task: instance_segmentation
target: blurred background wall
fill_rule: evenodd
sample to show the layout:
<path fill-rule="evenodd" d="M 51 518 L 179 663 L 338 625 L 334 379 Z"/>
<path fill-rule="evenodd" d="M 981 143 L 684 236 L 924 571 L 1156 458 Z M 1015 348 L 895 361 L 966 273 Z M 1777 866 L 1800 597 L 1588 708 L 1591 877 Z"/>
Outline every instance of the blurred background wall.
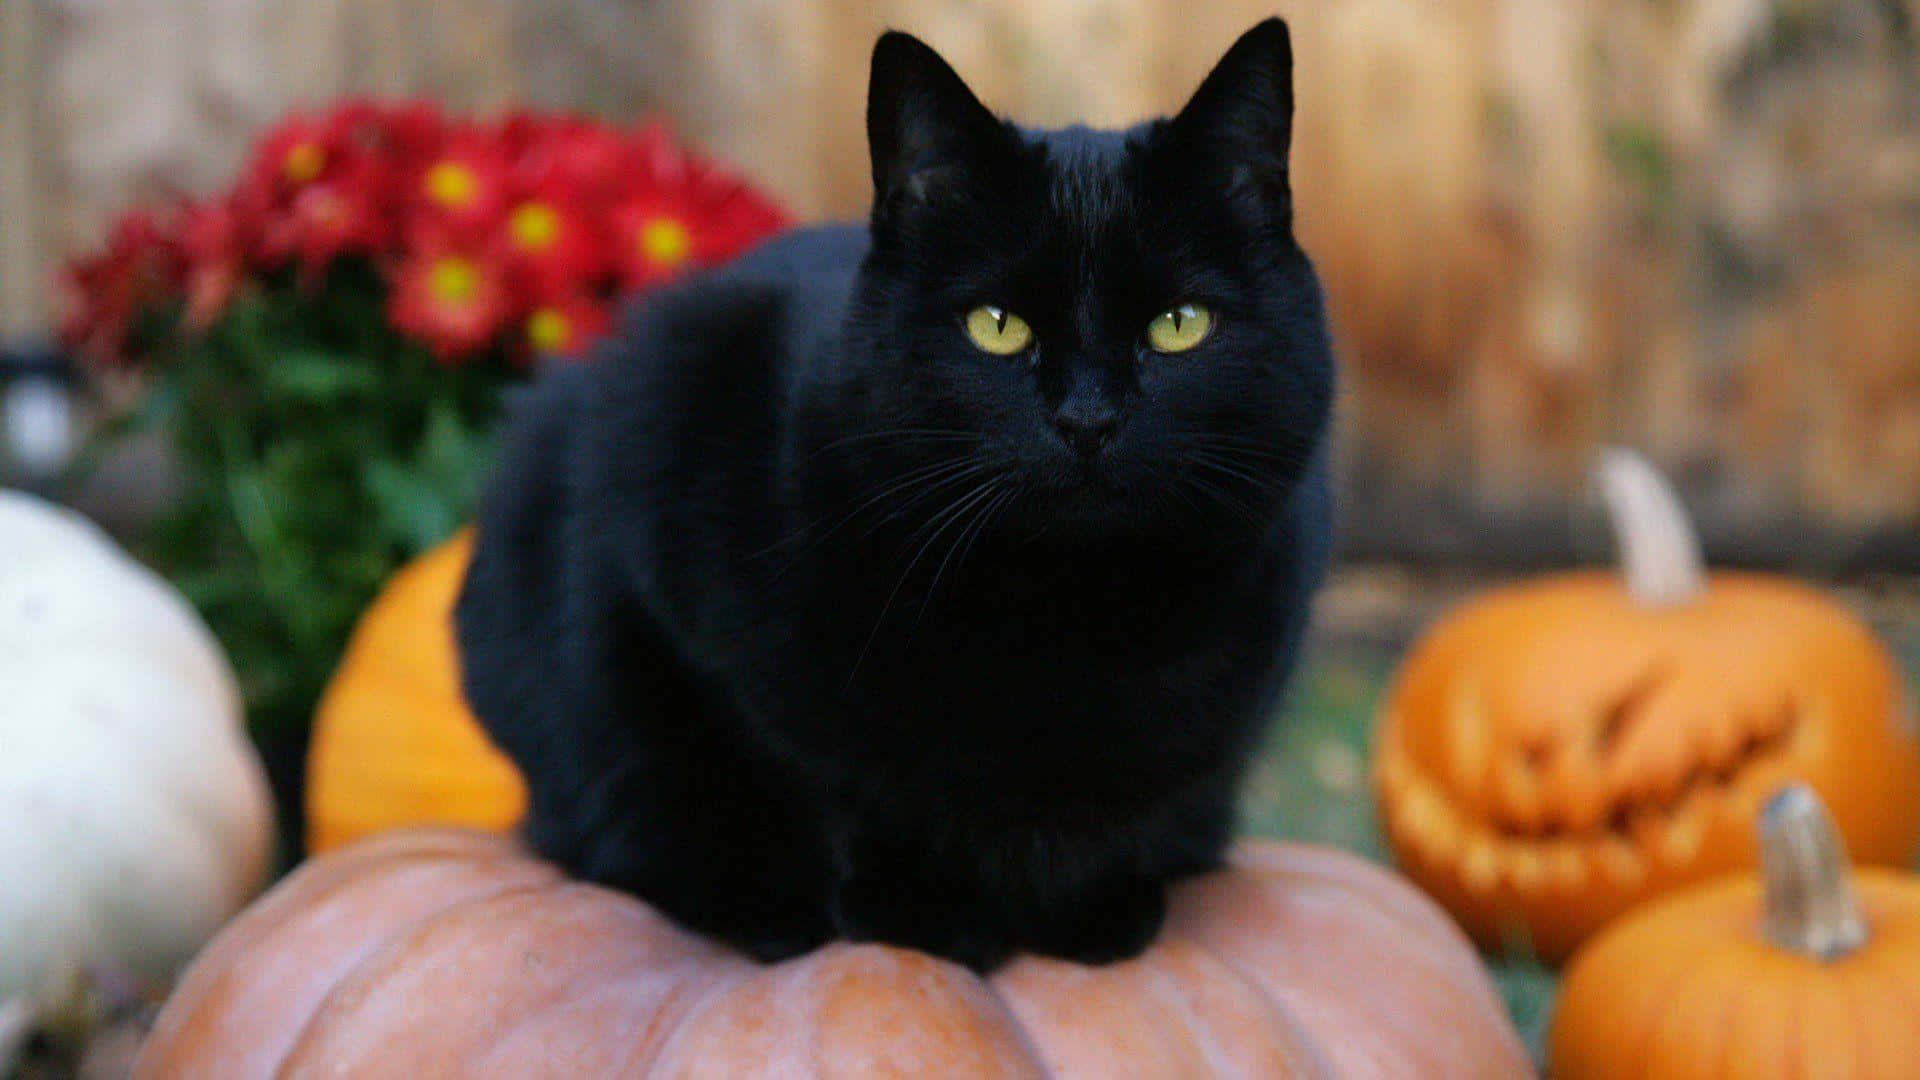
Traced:
<path fill-rule="evenodd" d="M 1295 163 L 1301 234 L 1329 289 L 1346 372 L 1343 459 L 1350 556 L 1512 563 L 1560 560 L 1600 543 L 1576 508 L 1592 448 L 1607 440 L 1646 448 L 1680 480 L 1718 557 L 1823 570 L 1920 568 L 1920 0 L 921 0 L 914 2 L 722 0 L 0 0 L 0 329 L 17 339 L 51 320 L 50 268 L 128 205 L 220 185 L 257 131 L 288 107 L 350 93 L 427 94 L 481 109 L 516 100 L 619 117 L 664 113 L 687 139 L 738 165 L 808 218 L 858 214 L 868 194 L 862 121 L 866 52 L 880 27 L 909 28 L 945 53 L 991 105 L 1025 122 L 1118 124 L 1176 108 L 1237 32 L 1278 8 L 1294 26 L 1299 81 Z"/>

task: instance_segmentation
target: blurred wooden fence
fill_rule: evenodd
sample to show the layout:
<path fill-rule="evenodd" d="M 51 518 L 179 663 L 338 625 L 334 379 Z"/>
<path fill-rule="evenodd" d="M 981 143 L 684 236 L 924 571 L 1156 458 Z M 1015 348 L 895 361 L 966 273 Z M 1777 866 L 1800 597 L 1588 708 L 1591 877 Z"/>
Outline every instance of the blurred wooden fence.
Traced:
<path fill-rule="evenodd" d="M 1361 554 L 1488 560 L 1560 559 L 1597 536 L 1572 513 L 1592 447 L 1609 440 L 1647 448 L 1681 479 L 1719 555 L 1815 567 L 1920 566 L 1920 0 L 1296 0 L 1277 4 L 1294 25 L 1300 84 L 1296 168 L 1302 232 L 1329 285 L 1347 374 L 1343 455 L 1350 545 Z M 1277 5 L 1236 0 L 965 0 L 777 2 L 773 0 L 0 0 L 6 11 L 0 229 L 34 236 L 0 245 L 0 280 L 12 329 L 43 308 L 28 266 L 97 236 L 107 215 L 135 199 L 220 184 L 254 132 L 287 106 L 348 92 L 431 93 L 476 108 L 515 99 L 621 116 L 655 111 L 811 216 L 858 214 L 867 194 L 861 119 L 866 51 L 881 26 L 911 28 L 942 50 L 992 105 L 1030 123 L 1122 123 L 1176 107 L 1235 33 Z"/>

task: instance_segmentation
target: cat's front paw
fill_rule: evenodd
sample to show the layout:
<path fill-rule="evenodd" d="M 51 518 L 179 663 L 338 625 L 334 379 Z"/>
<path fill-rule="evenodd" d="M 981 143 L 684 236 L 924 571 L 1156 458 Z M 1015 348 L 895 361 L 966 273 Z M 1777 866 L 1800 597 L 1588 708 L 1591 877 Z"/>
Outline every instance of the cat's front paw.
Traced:
<path fill-rule="evenodd" d="M 1101 965 L 1129 959 L 1144 951 L 1158 936 L 1164 921 L 1166 908 L 1164 887 L 1156 881 L 1137 881 L 1108 889 L 1026 930 L 1023 944 L 1032 951 L 1084 964 Z"/>
<path fill-rule="evenodd" d="M 843 936 L 854 941 L 874 942 L 919 950 L 956 962 L 983 974 L 1001 965 L 1013 952 L 1013 941 L 1003 925 L 980 905 L 962 903 L 952 892 L 944 895 L 935 890 L 905 887 L 898 881 L 855 875 L 842 882 L 835 905 L 835 920 Z"/>

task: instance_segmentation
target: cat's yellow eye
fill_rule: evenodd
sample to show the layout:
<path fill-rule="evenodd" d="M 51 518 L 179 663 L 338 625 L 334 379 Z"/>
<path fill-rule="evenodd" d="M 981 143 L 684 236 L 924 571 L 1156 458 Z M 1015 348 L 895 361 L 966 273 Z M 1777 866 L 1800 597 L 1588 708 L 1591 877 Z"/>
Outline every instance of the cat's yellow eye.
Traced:
<path fill-rule="evenodd" d="M 1146 334 L 1149 345 L 1156 351 L 1163 353 L 1183 352 L 1196 346 L 1208 336 L 1212 329 L 1213 319 L 1209 310 L 1202 305 L 1187 303 L 1164 312 L 1149 322 Z"/>
<path fill-rule="evenodd" d="M 966 315 L 965 326 L 969 338 L 976 347 L 988 353 L 1003 356 L 1015 354 L 1027 348 L 1033 340 L 1032 330 L 1022 318 L 997 306 L 984 305 L 973 309 Z"/>

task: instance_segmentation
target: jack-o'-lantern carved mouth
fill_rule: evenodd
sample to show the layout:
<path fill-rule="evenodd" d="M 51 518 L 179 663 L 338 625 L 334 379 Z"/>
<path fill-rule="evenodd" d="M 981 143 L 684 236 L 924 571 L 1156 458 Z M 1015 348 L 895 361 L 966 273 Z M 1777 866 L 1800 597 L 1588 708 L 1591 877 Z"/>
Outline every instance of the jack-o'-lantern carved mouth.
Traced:
<path fill-rule="evenodd" d="M 1720 728 L 1729 733 L 1717 742 L 1683 750 L 1694 758 L 1684 769 L 1636 769 L 1628 761 L 1626 773 L 1644 778 L 1616 786 L 1604 797 L 1597 817 L 1548 803 L 1540 814 L 1517 814 L 1509 804 L 1496 805 L 1488 816 L 1488 827 L 1515 840 L 1596 840 L 1611 836 L 1630 839 L 1646 832 L 1645 822 L 1663 820 L 1688 809 L 1698 797 L 1724 795 L 1753 765 L 1782 755 L 1793 741 L 1801 721 L 1801 710 L 1791 696 L 1783 695 L 1772 704 L 1729 716 Z M 1670 677 L 1666 668 L 1654 664 L 1627 685 L 1575 739 L 1585 738 L 1584 748 L 1572 740 L 1531 739 L 1519 744 L 1515 766 L 1546 782 L 1566 758 L 1584 756 L 1588 760 L 1569 763 L 1574 767 L 1595 769 L 1601 778 L 1622 773 L 1622 756 L 1634 736 L 1650 724 L 1647 705 Z"/>
<path fill-rule="evenodd" d="M 1733 793 L 1764 795 L 1750 777 L 1779 778 L 1773 764 L 1786 760 L 1806 728 L 1806 709 L 1790 691 L 1712 702 L 1715 720 L 1688 725 L 1691 735 L 1672 730 L 1673 702 L 1658 704 L 1663 695 L 1699 696 L 1675 682 L 1675 667 L 1654 660 L 1621 684 L 1582 722 L 1520 734 L 1495 731 L 1483 696 L 1470 679 L 1457 684 L 1452 705 L 1452 738 L 1446 752 L 1455 773 L 1482 777 L 1468 795 L 1411 758 L 1404 747 L 1384 749 L 1380 780 L 1401 796 L 1391 804 L 1386 825 L 1395 836 L 1434 861 L 1458 863 L 1464 884 L 1476 891 L 1490 891 L 1505 882 L 1517 888 L 1581 888 L 1594 870 L 1622 886 L 1640 882 L 1652 861 L 1683 864 L 1699 853 L 1709 826 L 1720 814 L 1742 815 L 1748 803 Z"/>

